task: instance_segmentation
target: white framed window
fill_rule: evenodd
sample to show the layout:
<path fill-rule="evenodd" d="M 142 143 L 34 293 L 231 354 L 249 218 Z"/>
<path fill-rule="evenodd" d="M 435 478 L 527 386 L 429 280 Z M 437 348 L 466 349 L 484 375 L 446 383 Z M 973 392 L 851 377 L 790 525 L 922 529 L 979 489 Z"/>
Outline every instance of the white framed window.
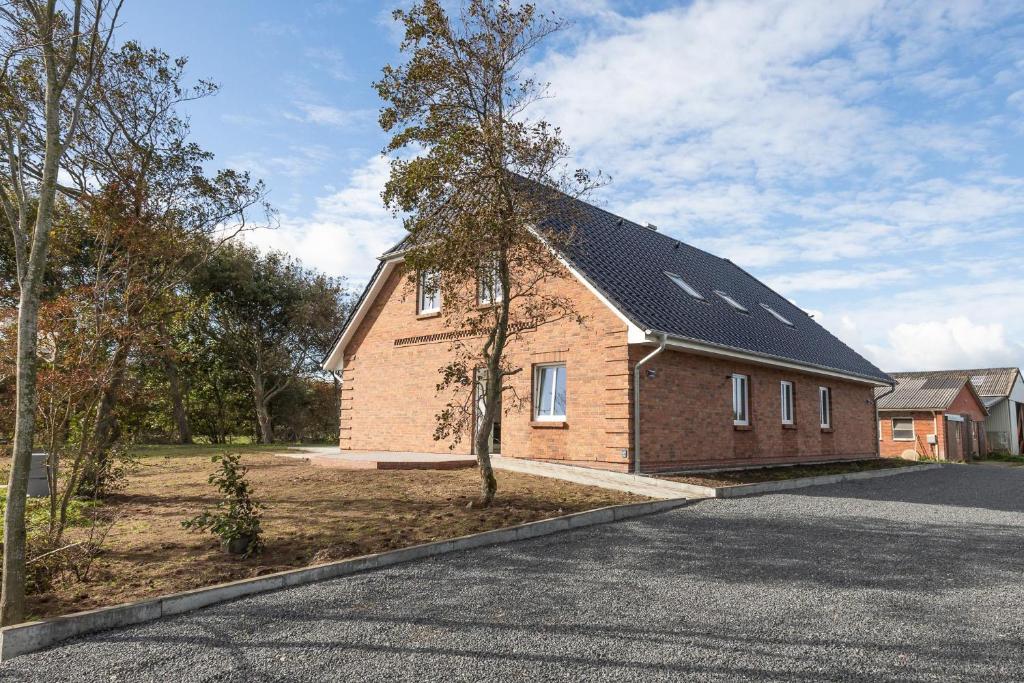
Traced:
<path fill-rule="evenodd" d="M 433 271 L 425 271 L 420 274 L 418 279 L 417 310 L 418 314 L 435 313 L 441 311 L 441 299 L 439 283 L 439 274 Z"/>
<path fill-rule="evenodd" d="M 831 428 L 832 424 L 831 390 L 827 387 L 819 387 L 820 425 L 822 429 L 826 429 Z"/>
<path fill-rule="evenodd" d="M 892 437 L 894 441 L 915 441 L 915 433 L 914 420 L 911 418 L 892 418 Z"/>
<path fill-rule="evenodd" d="M 697 290 L 688 283 L 680 276 L 671 272 L 665 271 L 665 275 L 675 284 L 690 296 L 699 300 L 704 301 L 704 296 L 700 294 Z"/>
<path fill-rule="evenodd" d="M 741 426 L 748 426 L 750 423 L 749 408 L 749 377 L 741 374 L 732 374 L 732 383 L 733 417 L 734 425 Z"/>
<path fill-rule="evenodd" d="M 534 419 L 540 421 L 564 421 L 566 417 L 567 394 L 566 387 L 566 368 L 565 363 L 536 365 L 534 369 Z"/>
<path fill-rule="evenodd" d="M 792 382 L 788 381 L 781 381 L 780 387 L 781 422 L 785 425 L 794 425 L 794 386 Z"/>
<path fill-rule="evenodd" d="M 771 307 L 761 302 L 760 306 L 780 322 L 790 327 L 795 327 L 793 323 L 781 314 Z"/>
<path fill-rule="evenodd" d="M 743 313 L 749 313 L 748 309 L 746 308 L 729 295 L 719 290 L 715 290 L 715 294 L 737 311 Z"/>
<path fill-rule="evenodd" d="M 492 262 L 481 269 L 477 282 L 477 300 L 480 305 L 489 305 L 501 302 L 503 299 L 503 293 L 497 263 Z"/>

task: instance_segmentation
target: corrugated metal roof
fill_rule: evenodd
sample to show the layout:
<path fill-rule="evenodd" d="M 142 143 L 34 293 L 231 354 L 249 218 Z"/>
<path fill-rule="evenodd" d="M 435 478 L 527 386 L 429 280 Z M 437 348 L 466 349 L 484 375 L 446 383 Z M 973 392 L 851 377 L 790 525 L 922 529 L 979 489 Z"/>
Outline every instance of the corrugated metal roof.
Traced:
<path fill-rule="evenodd" d="M 936 379 L 942 377 L 954 381 L 964 382 L 970 380 L 973 388 L 979 396 L 994 396 L 1005 397 L 1010 394 L 1019 369 L 1014 367 L 1004 368 L 962 369 L 937 371 L 892 373 L 893 377 L 911 378 L 916 377 L 923 377 Z"/>
<path fill-rule="evenodd" d="M 897 383 L 893 392 L 880 398 L 878 402 L 879 409 L 912 409 L 921 410 L 925 409 L 944 410 L 950 405 L 968 381 L 965 376 L 942 372 L 933 373 L 920 372 L 916 373 L 889 373 Z M 876 390 L 876 395 L 884 393 L 886 389 Z"/>
<path fill-rule="evenodd" d="M 982 397 L 982 401 L 986 409 L 990 411 L 996 405 L 1000 403 L 1006 399 L 1006 397 L 1000 396 L 986 396 Z"/>

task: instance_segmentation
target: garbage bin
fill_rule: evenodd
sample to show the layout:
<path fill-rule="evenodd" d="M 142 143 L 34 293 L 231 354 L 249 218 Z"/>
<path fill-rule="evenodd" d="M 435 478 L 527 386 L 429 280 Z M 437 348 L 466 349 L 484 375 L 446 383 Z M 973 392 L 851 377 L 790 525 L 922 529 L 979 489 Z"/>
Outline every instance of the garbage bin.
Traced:
<path fill-rule="evenodd" d="M 48 454 L 44 452 L 32 453 L 27 494 L 30 497 L 46 497 L 50 495 L 47 473 L 47 460 Z"/>

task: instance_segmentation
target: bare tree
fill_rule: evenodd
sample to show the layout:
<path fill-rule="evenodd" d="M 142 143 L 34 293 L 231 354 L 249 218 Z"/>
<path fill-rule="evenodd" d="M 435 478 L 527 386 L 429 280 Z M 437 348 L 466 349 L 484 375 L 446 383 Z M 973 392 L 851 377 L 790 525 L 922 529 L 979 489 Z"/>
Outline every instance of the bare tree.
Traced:
<path fill-rule="evenodd" d="M 78 130 L 85 99 L 92 89 L 93 81 L 111 40 L 122 0 L 10 0 L 0 5 L 0 33 L 4 51 L 0 77 L 0 204 L 12 232 L 19 294 L 17 349 L 15 434 L 4 524 L 3 578 L 0 599 L 0 623 L 6 625 L 23 621 L 25 606 L 25 509 L 28 477 L 35 430 L 37 330 L 41 288 L 46 267 L 59 175 L 67 146 Z"/>
<path fill-rule="evenodd" d="M 447 324 L 457 332 L 453 360 L 442 368 L 438 392 L 451 391 L 452 399 L 437 417 L 436 439 L 457 442 L 475 426 L 474 445 L 481 477 L 480 506 L 491 504 L 497 488 L 490 460 L 490 431 L 499 409 L 515 410 L 531 398 L 517 396 L 503 380 L 522 371 L 505 353 L 509 346 L 540 326 L 564 319 L 582 320 L 572 301 L 545 284 L 566 274 L 557 254 L 572 238 L 573 204 L 567 197 L 588 193 L 598 181 L 583 170 L 565 171 L 568 149 L 556 127 L 528 117 L 528 108 L 545 94 L 546 86 L 524 74 L 528 59 L 545 39 L 564 25 L 555 15 L 541 15 L 533 4 L 514 5 L 508 0 L 469 0 L 454 20 L 437 0 L 424 0 L 393 14 L 406 30 L 401 49 L 408 59 L 397 66 L 386 65 L 376 87 L 385 104 L 379 123 L 393 137 L 384 152 L 393 156 L 383 200 L 396 213 L 404 213 L 407 235 L 403 248 L 410 286 L 439 291 Z M 482 393 L 482 401 L 474 401 L 474 390 Z"/>

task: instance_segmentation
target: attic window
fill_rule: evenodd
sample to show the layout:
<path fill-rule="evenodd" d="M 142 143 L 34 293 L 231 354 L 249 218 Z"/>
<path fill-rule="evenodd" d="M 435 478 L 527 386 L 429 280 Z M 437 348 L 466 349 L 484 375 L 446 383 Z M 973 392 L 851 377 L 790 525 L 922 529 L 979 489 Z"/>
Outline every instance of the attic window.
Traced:
<path fill-rule="evenodd" d="M 749 314 L 749 311 L 737 301 L 727 294 L 719 290 L 715 290 L 715 294 L 717 295 L 737 311 L 743 313 Z"/>
<path fill-rule="evenodd" d="M 980 389 L 986 378 L 981 375 L 971 376 L 970 380 L 972 384 L 976 389 Z"/>
<path fill-rule="evenodd" d="M 774 317 L 779 321 L 787 326 L 794 327 L 793 323 L 778 312 L 769 306 L 761 302 L 760 306 Z"/>
<path fill-rule="evenodd" d="M 704 297 L 693 287 L 690 285 L 678 275 L 666 271 L 665 275 L 671 279 L 675 284 L 692 297 L 703 301 Z"/>

